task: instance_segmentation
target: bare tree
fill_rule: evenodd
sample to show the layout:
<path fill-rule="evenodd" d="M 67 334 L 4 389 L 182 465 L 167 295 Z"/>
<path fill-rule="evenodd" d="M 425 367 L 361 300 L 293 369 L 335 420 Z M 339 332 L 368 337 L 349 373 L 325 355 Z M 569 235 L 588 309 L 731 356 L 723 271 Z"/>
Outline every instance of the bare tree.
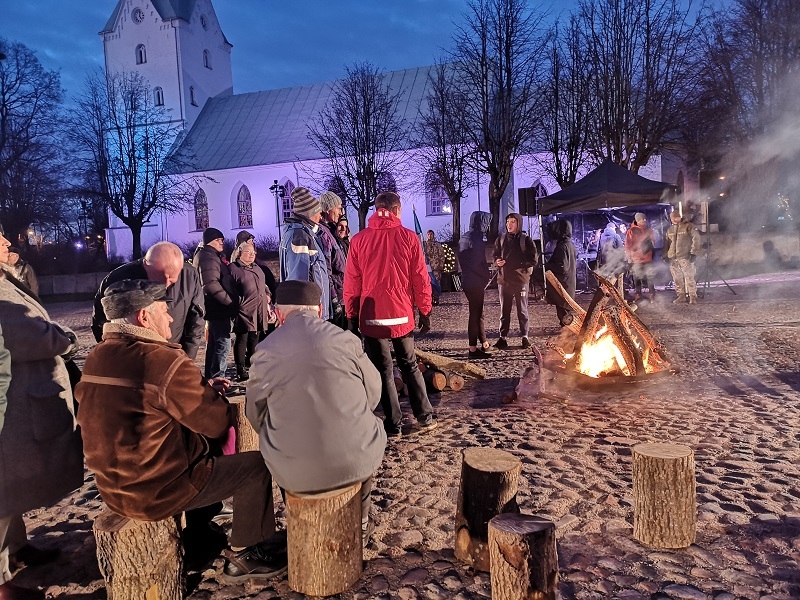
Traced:
<path fill-rule="evenodd" d="M 469 132 L 472 144 L 476 149 L 480 168 L 489 175 L 489 207 L 493 217 L 489 237 L 493 240 L 497 235 L 501 199 L 512 177 L 514 162 L 522 154 L 530 150 L 541 126 L 542 112 L 541 108 L 543 75 L 547 57 L 548 34 L 540 28 L 545 14 L 530 12 L 526 0 L 470 0 L 464 25 L 457 30 L 451 55 L 462 96 L 466 101 L 459 112 L 464 121 L 464 129 Z"/>
<path fill-rule="evenodd" d="M 334 83 L 329 103 L 309 126 L 308 138 L 316 149 L 328 160 L 330 171 L 327 176 L 340 179 L 346 191 L 345 200 L 358 211 L 360 229 L 365 228 L 367 214 L 381 188 L 381 182 L 393 181 L 392 172 L 401 166 L 407 133 L 399 108 L 402 92 L 390 89 L 380 71 L 370 63 L 364 62 L 346 68 L 346 77 Z"/>
<path fill-rule="evenodd" d="M 6 57 L 0 61 L 0 216 L 9 238 L 16 243 L 27 240 L 29 226 L 35 221 L 44 224 L 55 224 L 60 219 L 61 177 L 63 171 L 59 159 L 59 112 L 62 95 L 58 73 L 44 69 L 35 54 L 26 46 L 0 38 L 0 53 Z"/>
<path fill-rule="evenodd" d="M 702 20 L 701 12 L 695 12 L 690 2 L 683 8 L 680 0 L 582 0 L 578 16 L 583 36 L 583 52 L 587 59 L 586 76 L 592 75 L 589 130 L 595 135 L 589 147 L 597 159 L 609 158 L 616 163 L 637 172 L 665 142 L 677 137 L 684 112 L 692 101 L 696 78 L 692 76 L 696 68 L 696 39 Z"/>
<path fill-rule="evenodd" d="M 79 98 L 71 116 L 70 136 L 76 147 L 77 164 L 83 175 L 83 186 L 77 191 L 87 197 L 98 199 L 131 230 L 133 243 L 133 258 L 141 258 L 141 232 L 144 225 L 158 211 L 168 213 L 183 212 L 193 197 L 197 184 L 193 177 L 171 177 L 166 168 L 170 150 L 180 129 L 168 118 L 167 111 L 155 104 L 150 88 L 138 74 L 121 73 L 112 75 L 95 74 L 88 76 L 84 94 Z M 172 165 L 172 172 L 180 171 Z"/>
<path fill-rule="evenodd" d="M 586 159 L 589 140 L 589 92 L 593 75 L 587 67 L 581 43 L 581 33 L 577 19 L 572 15 L 566 31 L 560 35 L 557 27 L 551 43 L 550 74 L 544 90 L 544 106 L 543 147 L 549 151 L 548 160 L 540 161 L 540 165 L 553 176 L 562 189 L 574 183 L 580 168 Z"/>
<path fill-rule="evenodd" d="M 457 240 L 461 232 L 461 201 L 467 188 L 475 184 L 474 177 L 470 177 L 475 156 L 472 140 L 459 113 L 465 102 L 464 96 L 455 84 L 452 65 L 439 62 L 433 66 L 429 74 L 427 93 L 421 104 L 414 128 L 415 144 L 418 148 L 416 158 L 424 175 L 423 186 L 427 193 L 432 193 L 441 188 L 447 194 L 452 210 L 452 237 Z"/>

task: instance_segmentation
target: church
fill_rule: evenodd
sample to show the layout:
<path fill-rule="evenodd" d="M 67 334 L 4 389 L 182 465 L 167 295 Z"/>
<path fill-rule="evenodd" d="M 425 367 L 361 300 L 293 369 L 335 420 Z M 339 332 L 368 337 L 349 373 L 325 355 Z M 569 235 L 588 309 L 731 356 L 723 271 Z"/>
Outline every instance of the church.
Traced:
<path fill-rule="evenodd" d="M 319 196 L 332 182 L 319 179 L 327 161 L 308 140 L 308 125 L 326 105 L 332 93 L 332 82 L 311 83 L 302 86 L 235 95 L 231 67 L 232 43 L 225 37 L 210 0 L 119 0 L 102 32 L 106 72 L 137 72 L 150 83 L 155 104 L 165 108 L 181 131 L 174 153 L 186 173 L 200 184 L 184 213 L 154 215 L 142 232 L 143 248 L 161 239 L 184 245 L 200 240 L 204 228 L 213 226 L 232 239 L 242 229 L 250 230 L 259 242 L 278 242 L 282 220 L 291 212 L 291 189 L 303 185 Z M 452 237 L 452 209 L 444 191 L 425 191 L 415 167 L 391 175 L 404 202 L 403 225 L 414 229 L 412 206 L 424 230 L 433 230 L 441 241 Z M 501 206 L 501 217 L 517 210 L 517 189 L 535 187 L 539 196 L 558 191 L 559 187 L 541 165 L 547 154 L 518 159 Z M 415 120 L 421 100 L 425 98 L 430 66 L 383 73 L 391 90 L 402 92 L 401 116 L 408 124 Z M 108 257 L 131 257 L 131 232 L 112 214 L 106 237 Z M 461 223 L 465 226 L 474 210 L 488 210 L 488 178 L 479 176 L 477 185 L 469 189 L 461 203 Z M 675 181 L 675 175 L 664 180 L 660 156 L 655 158 L 639 174 L 652 180 Z M 347 207 L 353 233 L 358 228 L 357 216 L 353 207 Z M 527 229 L 538 238 L 536 222 L 530 219 Z"/>

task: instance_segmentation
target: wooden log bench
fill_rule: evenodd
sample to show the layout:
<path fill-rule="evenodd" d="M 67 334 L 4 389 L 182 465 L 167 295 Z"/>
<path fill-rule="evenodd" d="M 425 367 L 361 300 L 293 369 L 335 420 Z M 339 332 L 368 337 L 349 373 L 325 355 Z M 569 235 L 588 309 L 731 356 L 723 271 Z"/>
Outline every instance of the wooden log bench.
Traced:
<path fill-rule="evenodd" d="M 632 452 L 633 500 L 634 516 L 633 537 L 639 541 L 655 548 L 686 548 L 695 541 L 696 529 L 696 488 L 693 451 L 688 447 L 683 445 L 660 443 L 647 443 L 634 446 Z"/>
<path fill-rule="evenodd" d="M 479 571 L 490 571 L 490 561 L 488 545 L 488 523 L 494 517 L 503 513 L 519 513 L 516 499 L 518 480 L 522 467 L 521 461 L 506 451 L 493 448 L 474 447 L 463 450 L 461 477 L 458 496 L 455 529 L 455 556 Z"/>
<path fill-rule="evenodd" d="M 311 596 L 326 596 L 342 593 L 354 585 L 361 577 L 363 556 L 361 517 L 361 482 L 349 487 L 316 494 L 294 494 L 286 491 L 287 523 L 288 582 L 290 588 L 299 593 Z"/>
<path fill-rule="evenodd" d="M 119 515 L 106 508 L 94 521 L 93 530 L 96 541 L 98 565 L 105 582 L 108 600 L 181 600 L 184 588 L 183 559 L 180 516 L 153 522 L 137 521 Z"/>
<path fill-rule="evenodd" d="M 535 516 L 512 513 L 506 513 L 494 517 L 489 521 L 488 532 L 490 563 L 491 596 L 495 600 L 527 600 L 532 599 L 555 600 L 558 592 L 558 561 L 556 543 L 555 525 L 552 521 Z"/>

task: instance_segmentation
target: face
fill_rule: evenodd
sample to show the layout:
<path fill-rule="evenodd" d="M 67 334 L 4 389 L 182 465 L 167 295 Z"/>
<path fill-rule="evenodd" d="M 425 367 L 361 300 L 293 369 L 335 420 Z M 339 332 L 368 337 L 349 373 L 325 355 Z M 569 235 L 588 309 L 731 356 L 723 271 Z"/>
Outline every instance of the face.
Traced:
<path fill-rule="evenodd" d="M 331 208 L 328 212 L 327 210 L 328 217 L 331 222 L 337 222 L 342 214 L 342 206 L 337 206 L 339 207 Z"/>
<path fill-rule="evenodd" d="M 250 245 L 245 245 L 242 249 L 239 256 L 239 260 L 244 264 L 249 265 L 253 263 L 256 257 L 256 252 L 254 247 Z"/>
<path fill-rule="evenodd" d="M 167 313 L 167 306 L 166 302 L 155 302 L 152 314 L 144 310 L 147 322 L 144 326 L 149 329 L 156 332 L 166 339 L 170 339 L 171 335 L 170 325 L 174 319 Z"/>
<path fill-rule="evenodd" d="M 516 219 L 511 218 L 506 220 L 506 228 L 509 234 L 513 234 L 517 233 L 519 229 L 519 225 Z"/>
<path fill-rule="evenodd" d="M 0 263 L 5 264 L 9 263 L 9 254 L 8 249 L 11 245 L 10 241 L 0 234 Z"/>
<path fill-rule="evenodd" d="M 8 256 L 8 264 L 10 265 L 14 265 L 18 262 L 19 258 L 19 254 L 12 252 L 10 252 Z"/>
<path fill-rule="evenodd" d="M 670 217 L 671 221 L 674 224 L 678 224 L 681 220 L 681 216 L 677 213 L 672 213 Z"/>
<path fill-rule="evenodd" d="M 149 280 L 163 283 L 168 287 L 177 282 L 182 270 L 183 265 L 182 262 L 175 258 L 165 258 L 163 259 L 154 260 L 152 264 L 145 262 L 144 267 Z"/>
<path fill-rule="evenodd" d="M 223 238 L 218 238 L 212 241 L 205 244 L 222 253 L 223 249 L 224 242 Z"/>
<path fill-rule="evenodd" d="M 431 242 L 435 240 L 435 237 L 434 232 L 429 230 L 427 233 L 427 237 L 428 241 L 432 241 Z"/>
<path fill-rule="evenodd" d="M 337 236 L 340 238 L 346 238 L 349 234 L 349 228 L 346 222 L 339 222 L 337 225 Z"/>

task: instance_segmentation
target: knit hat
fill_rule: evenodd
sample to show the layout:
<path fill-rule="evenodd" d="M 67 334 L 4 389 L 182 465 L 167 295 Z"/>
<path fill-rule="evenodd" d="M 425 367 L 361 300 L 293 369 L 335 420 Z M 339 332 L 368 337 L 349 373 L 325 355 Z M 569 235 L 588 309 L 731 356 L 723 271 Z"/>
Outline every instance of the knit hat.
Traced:
<path fill-rule="evenodd" d="M 313 196 L 307 188 L 303 187 L 297 187 L 292 190 L 291 195 L 293 206 L 293 212 L 308 217 L 318 214 L 322 211 L 319 201 Z"/>
<path fill-rule="evenodd" d="M 342 205 L 341 199 L 338 195 L 331 191 L 326 191 L 319 197 L 320 204 L 323 212 L 327 212 Z"/>
<path fill-rule="evenodd" d="M 647 218 L 645 214 L 640 212 L 636 212 L 638 213 L 635 213 L 634 218 L 635 223 L 640 224 L 646 222 Z"/>
<path fill-rule="evenodd" d="M 123 318 L 149 306 L 157 301 L 172 301 L 166 297 L 166 288 L 164 284 L 148 280 L 136 280 L 126 279 L 111 284 L 104 293 L 101 303 L 107 318 L 112 319 Z"/>
<path fill-rule="evenodd" d="M 276 305 L 285 305 L 316 306 L 321 303 L 322 290 L 314 281 L 288 280 L 278 284 L 276 292 Z"/>
<path fill-rule="evenodd" d="M 243 243 L 254 239 L 255 237 L 251 232 L 246 230 L 242 230 L 237 234 L 236 239 L 236 245 L 237 247 Z"/>
<path fill-rule="evenodd" d="M 224 239 L 224 234 L 218 229 L 211 227 L 208 228 L 203 231 L 203 243 L 207 244 L 215 240 L 220 238 Z"/>

